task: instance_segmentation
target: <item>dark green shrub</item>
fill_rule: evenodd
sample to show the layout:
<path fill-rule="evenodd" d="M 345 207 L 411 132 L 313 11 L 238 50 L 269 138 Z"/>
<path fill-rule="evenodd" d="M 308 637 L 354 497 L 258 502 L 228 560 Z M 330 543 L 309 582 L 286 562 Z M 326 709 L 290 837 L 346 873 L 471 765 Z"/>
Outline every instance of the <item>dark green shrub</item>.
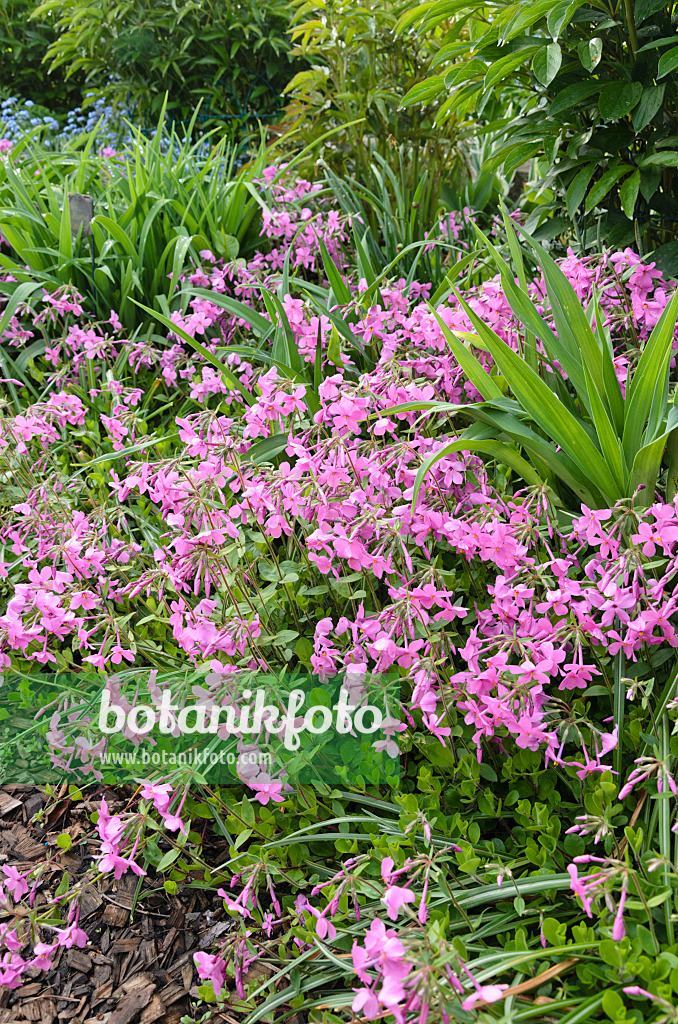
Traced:
<path fill-rule="evenodd" d="M 288 103 L 286 124 L 300 130 L 305 140 L 316 139 L 333 129 L 334 133 L 317 151 L 336 174 L 355 176 L 364 188 L 373 188 L 374 155 L 386 163 L 398 179 L 406 196 L 418 203 L 423 220 L 430 222 L 434 216 L 444 185 L 457 180 L 465 162 L 465 140 L 472 132 L 472 120 L 450 116 L 442 126 L 435 123 L 437 107 L 420 104 L 406 110 L 399 109 L 403 92 L 430 76 L 442 41 L 441 33 L 418 36 L 414 31 L 400 37 L 396 32 L 397 18 L 410 8 L 409 0 L 367 0 L 359 5 L 350 0 L 292 0 L 294 53 L 312 66 L 297 73 L 286 89 Z M 429 177 L 424 196 L 415 195 L 424 173 Z"/>
<path fill-rule="evenodd" d="M 482 112 L 496 95 L 522 94 L 525 106 L 522 115 L 499 124 L 505 139 L 494 160 L 507 171 L 534 157 L 543 157 L 548 186 L 553 187 L 562 212 L 575 223 L 586 245 L 602 240 L 615 245 L 634 244 L 643 252 L 675 238 L 678 221 L 678 124 L 675 113 L 678 96 L 678 38 L 675 21 L 678 4 L 652 0 L 613 0 L 609 3 L 496 0 L 490 4 L 474 0 L 426 3 L 403 14 L 399 26 L 401 32 L 439 33 L 442 25 L 448 28 L 445 44 L 438 52 L 434 73 L 410 89 L 403 102 L 407 108 L 430 100 L 439 104 L 439 120 L 470 109 Z"/>
<path fill-rule="evenodd" d="M 188 119 L 201 100 L 200 124 L 224 122 L 238 127 L 247 122 L 278 120 L 282 108 L 281 93 L 293 72 L 289 57 L 287 5 L 283 0 L 173 0 L 46 0 L 38 8 L 35 16 L 53 18 L 59 34 L 49 49 L 52 69 L 67 69 L 66 76 L 83 73 L 88 85 L 142 122 L 154 123 L 168 93 L 170 115 L 177 120 Z"/>
<path fill-rule="evenodd" d="M 84 75 L 76 73 L 67 79 L 64 68 L 51 73 L 42 62 L 49 48 L 57 38 L 53 17 L 46 14 L 38 20 L 30 20 L 36 5 L 35 0 L 4 0 L 0 5 L 0 83 L 4 96 L 18 96 L 43 104 L 48 93 L 50 110 L 54 112 L 65 111 L 80 104 Z"/>

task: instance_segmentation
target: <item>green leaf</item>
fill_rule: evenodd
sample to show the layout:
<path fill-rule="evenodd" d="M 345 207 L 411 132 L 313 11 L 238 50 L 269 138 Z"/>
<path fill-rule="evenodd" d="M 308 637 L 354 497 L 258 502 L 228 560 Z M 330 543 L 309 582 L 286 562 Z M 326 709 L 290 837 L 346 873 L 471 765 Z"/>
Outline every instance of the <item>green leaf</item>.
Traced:
<path fill-rule="evenodd" d="M 251 804 L 246 795 L 243 795 L 241 805 L 241 816 L 246 825 L 250 826 L 254 826 L 256 821 L 254 809 Z"/>
<path fill-rule="evenodd" d="M 591 412 L 600 447 L 605 460 L 617 483 L 620 493 L 625 494 L 627 486 L 628 473 L 619 438 L 586 364 L 584 360 L 583 367 L 587 381 Z"/>
<path fill-rule="evenodd" d="M 583 1 L 584 0 L 561 0 L 561 2 L 556 4 L 547 16 L 547 28 L 555 42 L 564 28 L 569 24 L 572 17 Z"/>
<path fill-rule="evenodd" d="M 665 90 L 665 82 L 661 84 L 644 88 L 640 102 L 633 112 L 632 117 L 632 123 L 636 132 L 639 132 L 649 124 L 661 108 L 663 102 Z"/>
<path fill-rule="evenodd" d="M 455 295 L 490 351 L 501 372 L 519 403 L 537 425 L 562 448 L 586 478 L 605 495 L 607 500 L 615 500 L 620 497 L 616 482 L 601 454 L 577 418 L 571 415 L 551 390 L 498 335 L 483 323 L 455 288 Z M 596 347 L 596 343 L 586 322 L 587 328 Z M 585 319 L 583 311 L 579 305 L 579 314 Z"/>
<path fill-rule="evenodd" d="M 545 86 L 549 85 L 553 80 L 560 69 L 562 61 L 562 52 L 558 43 L 555 42 L 543 47 L 538 51 L 533 60 L 533 69 L 535 76 L 540 83 Z"/>
<path fill-rule="evenodd" d="M 663 77 L 678 68 L 678 47 L 675 47 L 663 54 L 659 61 L 658 67 L 657 78 L 659 79 Z"/>
<path fill-rule="evenodd" d="M 455 262 L 447 273 L 444 279 L 430 298 L 430 302 L 432 306 L 436 306 L 443 301 L 451 293 L 450 284 L 474 262 L 476 255 L 474 252 L 469 252 L 463 257 Z"/>
<path fill-rule="evenodd" d="M 10 320 L 15 314 L 19 305 L 28 301 L 38 291 L 42 292 L 43 288 L 42 283 L 25 282 L 15 287 L 11 295 L 8 299 L 0 320 L 0 337 L 4 333 Z"/>
<path fill-rule="evenodd" d="M 94 217 L 92 223 L 95 223 L 104 228 L 122 247 L 125 252 L 136 262 L 138 255 L 137 250 L 128 235 L 118 223 L 107 216 L 99 214 Z"/>
<path fill-rule="evenodd" d="M 554 116 L 587 99 L 600 92 L 601 88 L 601 82 L 597 81 L 591 81 L 589 82 L 579 82 L 569 86 L 560 91 L 551 104 L 549 110 L 550 116 Z"/>
<path fill-rule="evenodd" d="M 658 166 L 641 167 L 641 185 L 640 189 L 641 193 L 648 203 L 650 202 L 657 190 L 661 177 L 661 168 Z"/>
<path fill-rule="evenodd" d="M 606 196 L 620 179 L 631 172 L 632 168 L 628 165 L 620 165 L 607 170 L 593 186 L 588 195 L 586 201 L 586 211 L 589 212 Z"/>
<path fill-rule="evenodd" d="M 639 166 L 643 168 L 647 167 L 678 166 L 678 151 L 667 150 L 652 154 L 644 159 Z"/>
<path fill-rule="evenodd" d="M 192 243 L 191 235 L 178 238 L 174 248 L 170 288 L 167 297 L 169 301 L 180 280 L 186 257 Z"/>
<path fill-rule="evenodd" d="M 602 1007 L 605 1013 L 611 1020 L 615 1021 L 624 1019 L 626 1015 L 624 1001 L 619 993 L 609 988 L 602 996 Z"/>
<path fill-rule="evenodd" d="M 663 456 L 669 436 L 678 424 L 678 409 L 672 408 L 669 415 L 669 420 L 666 430 L 657 438 L 640 448 L 636 454 L 631 471 L 628 488 L 629 494 L 634 494 L 642 487 L 637 503 L 640 507 L 646 507 L 654 501 L 656 484 L 660 469 Z"/>
<path fill-rule="evenodd" d="M 646 19 L 661 10 L 665 8 L 667 4 L 667 0 L 636 0 L 634 11 L 635 22 L 639 24 Z"/>
<path fill-rule="evenodd" d="M 559 342 L 568 352 L 580 371 L 583 362 L 587 366 L 601 395 L 605 392 L 602 368 L 603 353 L 592 331 L 580 301 L 568 279 L 549 254 L 522 230 L 528 243 L 533 250 L 543 272 Z M 573 380 L 581 398 L 586 393 L 584 387 L 581 391 L 576 376 Z M 569 377 L 572 370 L 566 369 Z"/>
<path fill-rule="evenodd" d="M 348 305 L 351 301 L 351 294 L 349 289 L 332 259 L 323 240 L 321 238 L 319 242 L 321 255 L 325 272 L 336 301 L 341 305 Z"/>
<path fill-rule="evenodd" d="M 574 219 L 576 213 L 584 200 L 588 186 L 598 166 L 595 162 L 585 166 L 577 173 L 567 189 L 566 196 L 567 211 L 570 218 Z"/>
<path fill-rule="evenodd" d="M 72 841 L 71 836 L 67 833 L 61 833 L 57 838 L 57 846 L 61 849 L 65 851 L 69 851 L 72 846 Z"/>
<path fill-rule="evenodd" d="M 518 53 L 511 53 L 496 60 L 485 75 L 484 84 L 485 91 L 500 82 L 504 82 L 512 76 L 517 69 L 526 63 L 537 52 L 537 47 L 531 46 L 520 50 Z"/>
<path fill-rule="evenodd" d="M 278 296 L 264 288 L 262 294 L 267 310 L 273 323 L 278 323 L 278 328 L 275 333 L 272 354 L 274 359 L 288 366 L 296 373 L 301 373 L 303 365 L 294 334 L 283 306 Z"/>
<path fill-rule="evenodd" d="M 638 103 L 642 95 L 643 87 L 640 82 L 622 82 L 618 81 L 606 85 L 601 91 L 598 103 L 600 115 L 606 121 L 618 120 L 628 115 Z"/>
<path fill-rule="evenodd" d="M 619 496 L 619 488 L 600 453 L 579 420 L 568 412 L 561 402 L 539 376 L 527 367 L 523 359 L 506 344 L 492 329 L 485 325 L 456 289 L 456 296 L 478 333 L 489 349 L 502 374 L 525 413 L 555 441 L 593 487 L 599 489 L 606 501 L 616 501 Z M 580 312 L 584 317 L 584 312 L 580 307 Z"/>
<path fill-rule="evenodd" d="M 502 398 L 501 390 L 479 361 L 473 355 L 458 339 L 435 309 L 429 303 L 429 308 L 436 319 L 457 361 L 468 378 L 485 399 Z"/>
<path fill-rule="evenodd" d="M 257 463 L 269 462 L 279 455 L 284 452 L 289 442 L 287 434 L 275 434 L 269 437 L 261 439 L 253 444 L 246 454 L 245 458 L 250 461 Z"/>
<path fill-rule="evenodd" d="M 164 854 L 157 865 L 156 870 L 162 873 L 170 867 L 178 858 L 181 852 L 179 849 L 173 849 Z"/>
<path fill-rule="evenodd" d="M 602 58 L 603 44 L 601 37 L 594 37 L 587 41 L 586 40 L 579 44 L 577 53 L 584 68 L 591 73 Z"/>
<path fill-rule="evenodd" d="M 181 293 L 204 298 L 223 309 L 239 319 L 245 320 L 248 324 L 262 336 L 270 333 L 272 325 L 271 321 L 267 319 L 250 306 L 240 302 L 230 297 L 207 289 L 197 288 L 186 288 Z"/>
<path fill-rule="evenodd" d="M 70 205 L 70 197 L 66 194 L 63 201 L 59 241 L 59 269 L 62 270 L 67 266 L 72 258 L 73 252 L 73 240 L 71 232 Z"/>
<path fill-rule="evenodd" d="M 101 464 L 109 462 L 113 462 L 136 452 L 144 450 L 164 441 L 171 441 L 180 436 L 178 431 L 168 435 L 156 436 L 150 436 L 146 438 L 141 442 L 131 446 L 126 447 L 120 450 L 105 453 L 88 462 L 84 463 L 80 468 L 84 469 Z"/>
<path fill-rule="evenodd" d="M 336 327 L 332 326 L 329 339 L 327 351 L 327 358 L 330 363 L 341 369 L 344 365 L 341 352 L 340 335 Z"/>
<path fill-rule="evenodd" d="M 634 217 L 635 207 L 640 186 L 640 170 L 635 170 L 625 182 L 621 185 L 619 194 L 622 208 L 626 216 L 632 220 Z"/>
<path fill-rule="evenodd" d="M 423 81 L 416 84 L 409 90 L 400 102 L 402 107 L 408 107 L 417 104 L 429 103 L 439 95 L 444 89 L 444 74 L 439 74 L 428 78 Z"/>

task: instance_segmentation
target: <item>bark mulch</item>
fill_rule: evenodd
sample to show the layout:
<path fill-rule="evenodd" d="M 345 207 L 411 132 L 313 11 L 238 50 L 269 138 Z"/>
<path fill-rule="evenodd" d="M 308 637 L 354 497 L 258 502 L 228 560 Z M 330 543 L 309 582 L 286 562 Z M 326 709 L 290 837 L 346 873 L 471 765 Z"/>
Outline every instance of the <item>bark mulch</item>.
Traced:
<path fill-rule="evenodd" d="M 0 989 L 0 1024 L 56 1024 L 60 1022 L 76 1024 L 178 1024 L 183 1016 L 193 1019 L 198 993 L 192 953 L 207 950 L 234 925 L 217 893 L 186 888 L 168 896 L 157 879 L 128 874 L 116 882 L 112 875 L 84 889 L 79 923 L 91 940 L 84 949 L 58 949 L 50 971 L 33 970 L 24 974 L 25 984 L 17 990 Z M 37 788 L 14 785 L 0 786 L 0 865 L 10 864 L 25 872 L 47 856 L 54 861 L 43 876 L 36 895 L 35 905 L 46 902 L 57 888 L 66 869 L 72 882 L 92 873 L 92 850 L 78 841 L 92 829 L 89 815 L 99 806 L 100 798 L 73 801 L 63 792 L 49 799 Z M 108 790 L 105 795 L 111 812 L 123 809 L 124 797 Z M 56 838 L 66 831 L 74 844 L 67 854 L 58 848 Z M 215 1011 L 209 1021 L 237 1023 L 238 1016 Z M 217 856 L 222 861 L 228 857 L 226 844 L 216 836 Z M 50 933 L 44 930 L 41 941 L 51 942 Z M 198 1018 L 207 1010 L 203 1003 Z M 0 922 L 9 918 L 0 912 Z"/>

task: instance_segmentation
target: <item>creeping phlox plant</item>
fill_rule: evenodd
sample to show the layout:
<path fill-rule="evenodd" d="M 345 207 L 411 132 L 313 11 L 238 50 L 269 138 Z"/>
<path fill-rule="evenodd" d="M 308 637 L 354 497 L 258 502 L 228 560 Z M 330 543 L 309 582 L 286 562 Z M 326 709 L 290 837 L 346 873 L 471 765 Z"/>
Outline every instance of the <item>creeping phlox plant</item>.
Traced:
<path fill-rule="evenodd" d="M 398 1021 L 498 1019 L 503 1007 L 521 1006 L 520 1019 L 542 1019 L 549 1007 L 569 1020 L 676 1020 L 678 945 L 674 938 L 677 876 L 671 835 L 676 823 L 676 573 L 678 569 L 678 504 L 666 500 L 663 476 L 656 494 L 594 509 L 519 476 L 516 468 L 461 448 L 438 459 L 419 483 L 419 467 L 470 426 L 464 408 L 482 397 L 451 349 L 446 330 L 462 341 L 499 388 L 507 388 L 473 323 L 472 313 L 517 352 L 525 339 L 498 277 L 485 281 L 470 247 L 454 295 L 408 276 L 372 274 L 356 226 L 306 181 L 276 180 L 276 168 L 259 184 L 266 201 L 259 254 L 225 263 L 207 249 L 180 285 L 190 303 L 158 318 L 169 332 L 126 336 L 114 309 L 96 319 L 73 289 L 45 290 L 17 307 L 4 325 L 4 402 L 0 424 L 0 465 L 7 508 L 0 529 L 4 606 L 0 619 L 0 665 L 28 678 L 41 673 L 97 674 L 127 713 L 139 673 L 190 667 L 205 674 L 192 696 L 210 701 L 228 679 L 303 667 L 323 685 L 340 673 L 399 680 L 394 722 L 404 766 L 400 789 L 272 786 L 243 769 L 240 788 L 219 787 L 194 800 L 183 768 L 142 784 L 123 812 L 110 815 L 105 796 L 93 814 L 96 872 L 164 874 L 167 892 L 195 883 L 214 885 L 234 923 L 220 949 L 195 954 L 203 1000 L 224 1000 L 257 1014 L 305 1006 L 317 1021 L 392 1016 Z M 675 288 L 628 249 L 593 259 L 568 254 L 559 267 L 608 340 L 621 395 Z M 5 931 L 4 984 L 18 985 L 24 972 L 45 969 L 63 933 L 82 943 L 78 892 L 68 888 L 38 903 L 40 864 L 24 880 L 6 872 L 5 908 L 29 898 L 18 925 Z M 29 686 L 11 695 L 46 730 L 60 767 L 95 768 L 107 736 L 73 731 L 74 693 L 56 691 L 49 709 L 32 707 Z M 211 865 L 201 849 L 202 817 L 229 839 L 229 862 Z M 535 273 L 527 286 L 532 305 L 552 324 L 545 280 Z M 538 348 L 542 369 L 567 389 L 565 373 Z M 9 733 L 22 760 L 30 759 L 30 737 Z M 267 964 L 279 987 L 249 969 L 255 961 Z M 449 224 L 425 241 L 454 236 Z M 458 407 L 426 412 L 426 402 Z M 164 694 L 149 688 L 159 712 Z M 460 266 L 449 258 L 450 283 Z"/>

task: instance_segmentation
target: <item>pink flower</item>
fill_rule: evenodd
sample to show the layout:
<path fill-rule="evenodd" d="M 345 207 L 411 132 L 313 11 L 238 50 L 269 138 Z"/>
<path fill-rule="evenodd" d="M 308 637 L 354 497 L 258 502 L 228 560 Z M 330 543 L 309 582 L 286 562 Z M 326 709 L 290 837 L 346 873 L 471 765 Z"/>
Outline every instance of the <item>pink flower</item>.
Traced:
<path fill-rule="evenodd" d="M 28 873 L 21 875 L 17 868 L 11 865 L 3 865 L 2 870 L 5 876 L 6 880 L 4 884 L 11 893 L 15 902 L 18 902 L 28 891 L 28 885 L 26 881 Z"/>
<path fill-rule="evenodd" d="M 282 792 L 283 783 L 279 781 L 273 781 L 265 783 L 254 783 L 248 784 L 254 791 L 254 797 L 258 802 L 264 806 L 271 800 L 277 803 L 284 802 L 285 798 Z"/>
<path fill-rule="evenodd" d="M 387 857 L 382 859 L 381 866 L 381 874 L 384 882 L 388 883 L 394 866 L 394 861 L 392 857 Z"/>
<path fill-rule="evenodd" d="M 362 1011 L 365 1017 L 370 1020 L 374 1019 L 380 1015 L 380 1006 L 378 998 L 372 990 L 368 988 L 362 988 L 358 990 L 353 990 L 357 993 L 352 1003 L 352 1009 L 356 1014 Z"/>
<path fill-rule="evenodd" d="M 509 987 L 506 983 L 497 985 L 480 986 L 476 991 L 464 999 L 461 1004 L 461 1008 L 464 1010 L 472 1009 L 476 1002 L 481 1001 L 488 1003 L 492 1003 L 501 999 L 504 991 Z"/>
<path fill-rule="evenodd" d="M 56 934 L 58 941 L 58 945 L 70 948 L 74 945 L 80 948 L 84 948 L 88 941 L 88 935 L 74 923 L 63 929 L 55 929 Z"/>
<path fill-rule="evenodd" d="M 624 908 L 627 890 L 626 889 L 626 885 L 624 885 L 621 895 L 618 907 L 613 926 L 612 937 L 614 941 L 620 941 L 625 937 L 626 933 L 623 917 Z"/>
<path fill-rule="evenodd" d="M 140 795 L 144 799 L 152 799 L 154 807 L 162 814 L 167 810 L 171 801 L 173 787 L 168 783 L 159 784 L 153 783 L 145 783 L 142 788 Z"/>
<path fill-rule="evenodd" d="M 58 943 L 52 944 L 47 944 L 39 942 L 34 945 L 35 958 L 30 962 L 30 966 L 42 970 L 49 970 L 52 966 L 50 958 L 58 947 Z"/>
<path fill-rule="evenodd" d="M 415 894 L 412 890 L 392 884 L 386 891 L 382 901 L 386 906 L 389 919 L 395 921 L 402 906 L 415 901 Z"/>
<path fill-rule="evenodd" d="M 215 996 L 219 996 L 225 984 L 226 970 L 227 966 L 224 960 L 217 955 L 212 955 L 205 952 L 197 952 L 193 957 L 199 977 L 204 980 L 211 980 Z"/>
<path fill-rule="evenodd" d="M 183 835 L 188 835 L 187 830 L 182 820 L 178 814 L 163 814 L 163 820 L 164 824 L 168 831 L 181 831 Z"/>

